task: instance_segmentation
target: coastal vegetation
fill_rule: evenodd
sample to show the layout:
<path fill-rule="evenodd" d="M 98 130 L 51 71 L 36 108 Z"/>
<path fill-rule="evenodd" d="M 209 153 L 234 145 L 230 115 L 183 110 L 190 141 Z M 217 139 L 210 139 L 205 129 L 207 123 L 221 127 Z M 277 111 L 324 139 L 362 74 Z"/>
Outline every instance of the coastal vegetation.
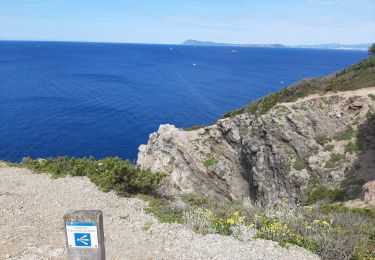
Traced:
<path fill-rule="evenodd" d="M 160 173 L 152 173 L 148 171 L 144 171 L 133 165 L 129 161 L 118 158 L 105 158 L 99 161 L 92 158 L 77 158 L 59 157 L 47 159 L 38 159 L 24 158 L 20 166 L 29 168 L 38 173 L 48 173 L 55 178 L 67 176 L 86 176 L 103 191 L 114 191 L 121 196 L 135 196 L 148 202 L 145 211 L 155 216 L 163 223 L 178 223 L 183 224 L 202 234 L 218 234 L 232 236 L 241 240 L 262 238 L 276 241 L 282 246 L 297 245 L 317 254 L 324 259 L 375 259 L 375 213 L 374 209 L 358 208 L 348 208 L 341 204 L 330 204 L 336 201 L 343 200 L 344 190 L 334 190 L 324 187 L 316 187 L 303 204 L 289 207 L 286 200 L 284 204 L 266 208 L 260 208 L 248 203 L 232 201 L 216 201 L 195 193 L 186 193 L 179 196 L 165 197 L 157 192 L 158 185 L 166 174 Z M 148 231 L 152 222 L 144 224 L 144 230 Z M 298 167 L 302 167 L 302 161 L 296 163 Z"/>
<path fill-rule="evenodd" d="M 349 208 L 341 204 L 311 204 L 314 202 L 341 199 L 343 192 L 339 190 L 331 190 L 327 188 L 317 188 L 309 200 L 304 204 L 292 207 L 281 205 L 266 209 L 235 202 L 222 202 L 214 201 L 194 193 L 184 194 L 179 197 L 173 198 L 174 202 L 179 201 L 185 204 L 181 209 L 177 207 L 163 199 L 147 198 L 151 202 L 146 211 L 154 214 L 160 221 L 169 223 L 173 222 L 182 223 L 202 234 L 214 234 L 229 235 L 241 240 L 245 240 L 257 238 L 273 240 L 285 247 L 292 245 L 297 245 L 317 254 L 324 259 L 375 259 L 375 210 L 366 208 Z"/>
<path fill-rule="evenodd" d="M 216 162 L 216 160 L 214 158 L 210 157 L 206 159 L 203 164 L 204 164 L 205 167 L 208 168 L 211 166 L 213 166 Z"/>
<path fill-rule="evenodd" d="M 373 54 L 372 56 L 364 60 L 341 71 L 327 77 L 308 79 L 304 80 L 289 87 L 284 88 L 279 91 L 266 96 L 260 99 L 250 103 L 244 107 L 224 114 L 223 118 L 230 117 L 243 113 L 257 114 L 261 115 L 265 114 L 276 105 L 285 102 L 293 102 L 312 94 L 318 94 L 322 95 L 331 92 L 346 91 L 355 90 L 375 85 L 375 57 Z"/>
<path fill-rule="evenodd" d="M 49 173 L 54 178 L 69 176 L 86 176 L 103 191 L 107 192 L 112 190 L 116 192 L 120 195 L 127 196 L 133 194 L 155 194 L 159 183 L 166 174 L 160 173 L 152 173 L 149 171 L 145 171 L 135 166 L 128 160 L 123 160 L 117 157 L 109 158 L 105 158 L 100 160 L 96 160 L 92 157 L 88 158 L 71 158 L 64 156 L 63 157 L 43 159 L 38 159 L 34 160 L 29 157 L 22 159 L 21 166 L 28 168 L 37 173 Z"/>

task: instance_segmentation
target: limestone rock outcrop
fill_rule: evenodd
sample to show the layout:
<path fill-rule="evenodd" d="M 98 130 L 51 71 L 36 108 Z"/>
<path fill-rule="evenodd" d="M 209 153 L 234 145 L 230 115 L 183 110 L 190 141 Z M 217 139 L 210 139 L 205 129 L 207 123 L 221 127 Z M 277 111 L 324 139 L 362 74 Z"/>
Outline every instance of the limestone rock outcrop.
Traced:
<path fill-rule="evenodd" d="M 168 174 L 161 187 L 162 192 L 171 195 L 183 192 L 194 192 L 220 200 L 238 200 L 249 198 L 255 203 L 262 206 L 271 205 L 282 202 L 297 203 L 303 199 L 306 192 L 315 185 L 321 185 L 337 188 L 350 178 L 360 178 L 366 181 L 375 179 L 375 164 L 372 159 L 363 170 L 358 164 L 363 154 L 368 157 L 375 156 L 372 135 L 374 121 L 375 101 L 372 97 L 375 93 L 375 87 L 360 90 L 309 96 L 294 102 L 278 104 L 264 115 L 245 113 L 219 120 L 215 124 L 200 129 L 189 131 L 178 129 L 172 125 L 161 125 L 156 133 L 151 134 L 148 143 L 140 146 L 137 164 L 144 169 L 149 169 L 155 172 L 162 171 Z"/>

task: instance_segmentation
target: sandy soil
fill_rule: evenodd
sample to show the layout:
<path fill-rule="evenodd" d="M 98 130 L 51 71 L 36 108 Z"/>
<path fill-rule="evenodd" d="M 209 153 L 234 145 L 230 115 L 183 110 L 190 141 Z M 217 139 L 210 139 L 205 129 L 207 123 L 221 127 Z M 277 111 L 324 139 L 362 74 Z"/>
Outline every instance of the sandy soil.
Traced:
<path fill-rule="evenodd" d="M 294 247 L 290 249 L 282 248 L 272 241 L 258 240 L 247 242 L 242 242 L 230 237 L 215 235 L 204 236 L 193 232 L 184 226 L 176 224 L 161 224 L 153 217 L 142 212 L 146 203 L 138 199 L 121 198 L 112 193 L 102 193 L 87 178 L 69 177 L 58 179 L 52 179 L 46 175 L 34 174 L 25 169 L 0 166 L 0 259 L 66 259 L 65 242 L 62 217 L 67 210 L 82 209 L 101 209 L 104 213 L 104 222 L 107 259 L 279 259 L 318 259 L 318 257 L 302 249 Z M 152 223 L 149 229 L 145 230 L 144 225 Z"/>

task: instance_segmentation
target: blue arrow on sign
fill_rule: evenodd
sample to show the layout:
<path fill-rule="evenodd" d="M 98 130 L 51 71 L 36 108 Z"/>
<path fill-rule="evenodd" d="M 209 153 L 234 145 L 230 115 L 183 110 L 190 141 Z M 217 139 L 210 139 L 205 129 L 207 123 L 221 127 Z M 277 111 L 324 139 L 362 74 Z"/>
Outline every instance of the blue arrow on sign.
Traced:
<path fill-rule="evenodd" d="M 90 247 L 91 245 L 91 237 L 89 233 L 74 233 L 74 237 L 75 241 L 77 247 L 81 246 L 84 247 Z"/>

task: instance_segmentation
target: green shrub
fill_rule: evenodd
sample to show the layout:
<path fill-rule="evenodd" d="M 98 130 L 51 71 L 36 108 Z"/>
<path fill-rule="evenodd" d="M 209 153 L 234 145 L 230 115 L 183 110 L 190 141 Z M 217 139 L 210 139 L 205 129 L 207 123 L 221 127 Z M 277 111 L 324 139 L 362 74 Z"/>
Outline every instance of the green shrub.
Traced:
<path fill-rule="evenodd" d="M 316 142 L 319 144 L 324 146 L 325 144 L 331 141 L 331 138 L 327 136 L 321 135 L 316 137 Z"/>
<path fill-rule="evenodd" d="M 314 144 L 311 148 L 312 155 L 313 154 L 317 154 L 318 153 L 320 149 L 319 146 L 315 145 Z"/>
<path fill-rule="evenodd" d="M 313 190 L 310 195 L 306 200 L 306 204 L 309 205 L 319 201 L 325 200 L 330 202 L 339 201 L 344 199 L 345 194 L 344 190 L 340 189 L 332 189 L 325 187 L 320 187 L 313 189 Z"/>
<path fill-rule="evenodd" d="M 325 167 L 326 168 L 330 168 L 328 169 L 334 168 L 336 167 L 338 162 L 344 158 L 344 155 L 332 153 L 329 160 L 326 162 Z"/>
<path fill-rule="evenodd" d="M 352 153 L 357 152 L 361 150 L 361 148 L 359 147 L 357 142 L 349 142 L 349 143 L 345 145 L 345 153 Z"/>
<path fill-rule="evenodd" d="M 207 158 L 204 162 L 205 163 L 203 163 L 206 168 L 208 168 L 216 164 L 216 160 L 214 158 L 210 157 L 211 158 Z"/>
<path fill-rule="evenodd" d="M 353 138 L 355 132 L 352 126 L 348 126 L 344 131 L 340 133 L 335 136 L 335 139 L 341 141 L 345 140 L 349 140 Z"/>
<path fill-rule="evenodd" d="M 226 113 L 221 117 L 222 119 L 230 117 L 234 117 L 235 116 L 243 113 L 244 112 L 244 108 L 242 108 L 240 109 L 231 111 Z"/>
<path fill-rule="evenodd" d="M 375 255 L 374 247 L 375 219 L 369 214 L 369 210 L 357 209 L 350 209 L 328 205 L 328 206 L 317 207 L 311 206 L 307 207 L 283 208 L 277 208 L 266 210 L 265 212 L 250 219 L 250 225 L 255 227 L 257 231 L 256 237 L 266 239 L 270 239 L 278 242 L 282 245 L 293 244 L 304 248 L 317 254 L 323 259 L 373 259 Z M 369 258 L 357 258 L 365 256 Z"/>
<path fill-rule="evenodd" d="M 196 194 L 184 194 L 181 198 L 186 204 L 183 211 L 174 206 L 167 200 L 144 195 L 140 197 L 150 203 L 146 211 L 155 215 L 163 222 L 175 222 L 182 223 L 196 231 L 203 234 L 214 233 L 224 235 L 231 235 L 239 239 L 250 238 L 254 237 L 276 241 L 282 246 L 297 245 L 319 255 L 323 260 L 327 259 L 371 259 L 375 257 L 374 251 L 375 245 L 375 209 L 351 209 L 339 204 L 332 205 L 284 207 L 272 207 L 265 209 L 261 209 L 253 207 L 248 208 L 237 202 L 218 202 Z M 333 190 L 325 187 L 321 187 L 314 190 L 311 197 L 311 202 L 321 200 L 334 200 L 341 199 L 343 195 L 342 190 Z"/>
<path fill-rule="evenodd" d="M 111 158 L 105 158 L 101 160 L 96 160 L 92 157 L 88 158 L 79 158 L 57 157 L 59 158 L 41 159 L 32 160 L 31 158 L 24 158 L 21 164 L 22 165 L 38 173 L 44 172 L 49 173 L 54 177 L 63 177 L 68 175 L 73 176 L 86 176 L 102 190 L 106 192 L 113 190 L 120 195 L 125 195 L 140 193 L 149 194 L 153 194 L 157 188 L 159 183 L 166 174 L 160 173 L 152 173 L 149 171 L 145 171 L 133 165 L 127 160 L 123 160 L 117 157 Z"/>
<path fill-rule="evenodd" d="M 300 170 L 306 169 L 306 167 L 307 167 L 305 162 L 302 158 L 298 157 L 297 157 L 293 165 L 293 168 L 298 171 L 302 171 Z"/>
<path fill-rule="evenodd" d="M 324 147 L 324 150 L 328 151 L 332 151 L 335 146 L 331 144 L 327 145 Z"/>
<path fill-rule="evenodd" d="M 181 200 L 185 203 L 186 203 L 191 206 L 195 206 L 202 207 L 208 204 L 209 202 L 208 198 L 205 197 L 196 193 L 186 193 L 181 195 Z"/>
<path fill-rule="evenodd" d="M 265 97 L 261 100 L 259 113 L 262 115 L 265 114 L 272 108 L 277 104 L 281 102 L 280 101 L 283 92 L 276 92 Z"/>
<path fill-rule="evenodd" d="M 167 199 L 163 198 L 159 198 L 151 196 L 143 195 L 141 195 L 138 197 L 148 202 L 148 206 L 145 208 L 145 212 L 149 213 L 153 215 L 158 218 L 160 222 L 165 223 L 183 223 L 183 211 L 176 206 L 171 205 L 171 204 Z"/>
<path fill-rule="evenodd" d="M 351 208 L 347 207 L 342 204 L 335 204 L 331 205 L 327 204 L 329 205 L 323 205 L 319 207 L 320 210 L 327 213 L 335 212 L 342 213 L 353 213 L 356 215 L 367 218 L 373 218 L 375 221 L 375 209 L 373 208 Z"/>

